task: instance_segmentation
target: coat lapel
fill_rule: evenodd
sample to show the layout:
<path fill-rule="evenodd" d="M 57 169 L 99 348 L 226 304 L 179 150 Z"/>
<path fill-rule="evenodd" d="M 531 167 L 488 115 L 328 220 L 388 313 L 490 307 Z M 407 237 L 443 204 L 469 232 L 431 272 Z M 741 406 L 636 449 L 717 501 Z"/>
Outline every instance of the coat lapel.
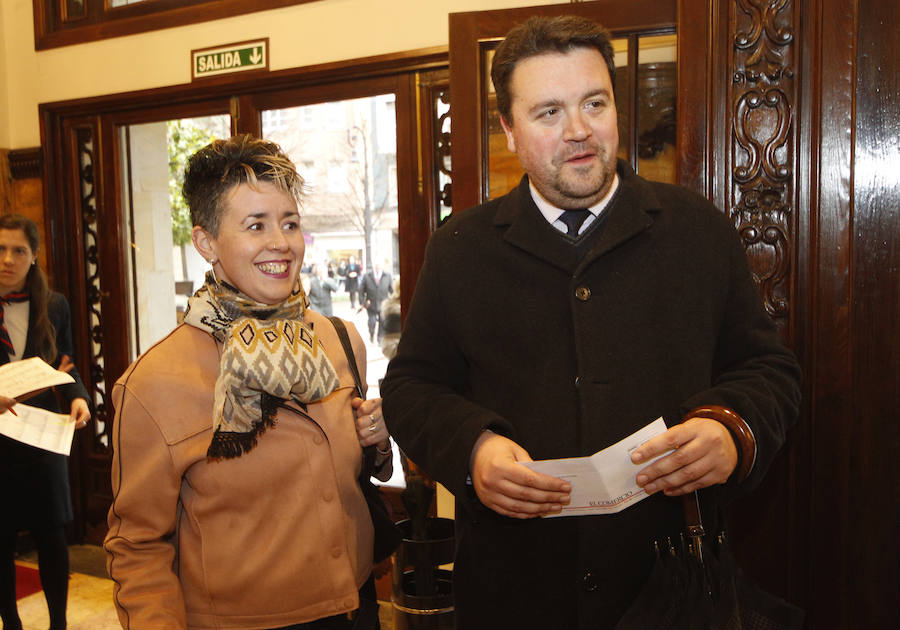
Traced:
<path fill-rule="evenodd" d="M 620 186 L 606 210 L 607 215 L 595 242 L 579 266 L 582 269 L 653 225 L 655 218 L 661 207 L 652 189 L 636 176 L 630 167 L 620 160 L 619 164 Z"/>
<path fill-rule="evenodd" d="M 523 177 L 518 187 L 501 199 L 499 207 L 494 219 L 494 225 L 500 227 L 508 226 L 504 234 L 504 239 L 512 245 L 545 262 L 568 271 L 572 271 L 577 263 L 577 252 L 568 241 L 554 233 L 554 229 L 539 211 L 532 199 L 527 176 Z"/>
<path fill-rule="evenodd" d="M 620 160 L 618 164 L 620 187 L 606 210 L 607 215 L 599 227 L 599 232 L 592 237 L 596 241 L 579 265 L 576 248 L 563 238 L 559 238 L 535 205 L 530 192 L 527 176 L 523 177 L 518 187 L 501 199 L 493 224 L 498 227 L 508 226 L 504 235 L 507 242 L 550 264 L 569 271 L 584 267 L 651 226 L 660 206 L 652 190 L 639 179 L 627 164 Z"/>

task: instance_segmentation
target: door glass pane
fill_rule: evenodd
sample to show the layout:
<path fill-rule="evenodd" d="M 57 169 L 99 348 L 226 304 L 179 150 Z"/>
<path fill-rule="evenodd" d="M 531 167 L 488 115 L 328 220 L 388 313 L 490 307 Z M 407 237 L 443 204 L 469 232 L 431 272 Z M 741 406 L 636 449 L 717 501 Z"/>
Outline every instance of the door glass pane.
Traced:
<path fill-rule="evenodd" d="M 397 185 L 395 95 L 383 95 L 264 111 L 262 115 L 262 135 L 278 143 L 294 162 L 304 180 L 305 193 L 300 212 L 306 247 L 302 277 L 313 308 L 327 314 L 333 314 L 354 324 L 366 343 L 368 397 L 379 397 L 379 384 L 400 333 L 400 296 Z M 367 307 L 361 300 L 362 284 L 373 282 L 376 274 L 380 274 L 375 299 Z M 399 459 L 394 460 L 394 477 L 387 483 L 402 486 L 404 482 Z"/>
<path fill-rule="evenodd" d="M 516 155 L 508 150 L 506 137 L 501 125 L 494 87 L 490 79 L 490 70 L 495 48 L 500 41 L 485 44 L 483 55 L 482 72 L 483 84 L 487 87 L 483 107 L 485 136 L 484 145 L 487 158 L 486 187 L 485 198 L 495 198 L 507 193 L 517 185 L 524 173 Z M 615 55 L 616 77 L 614 88 L 618 119 L 619 137 L 620 138 L 618 157 L 628 160 L 629 118 L 628 100 L 631 95 L 628 64 L 628 38 L 618 38 L 612 40 Z"/>
<path fill-rule="evenodd" d="M 651 180 L 672 183 L 676 181 L 675 164 L 676 113 L 676 36 L 672 34 L 639 37 L 638 42 L 638 77 L 637 106 L 638 172 L 644 177 Z"/>
<path fill-rule="evenodd" d="M 208 265 L 195 250 L 190 240 L 191 224 L 190 217 L 181 195 L 184 164 L 191 154 L 214 139 L 227 137 L 230 133 L 230 117 L 226 115 L 123 126 L 119 129 L 123 163 L 121 172 L 126 173 L 122 204 L 128 296 L 126 303 L 129 313 L 129 345 L 131 361 L 171 331 L 181 321 L 189 296 L 202 284 Z"/>

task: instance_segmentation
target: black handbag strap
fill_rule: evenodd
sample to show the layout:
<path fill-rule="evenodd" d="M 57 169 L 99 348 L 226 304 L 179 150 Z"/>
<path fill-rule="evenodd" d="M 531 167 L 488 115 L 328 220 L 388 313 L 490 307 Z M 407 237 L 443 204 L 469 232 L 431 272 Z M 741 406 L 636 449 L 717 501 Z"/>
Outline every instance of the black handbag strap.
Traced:
<path fill-rule="evenodd" d="M 356 360 L 346 327 L 340 318 L 331 316 L 329 319 L 335 328 L 345 353 L 349 367 L 354 378 L 356 391 L 360 398 L 365 399 L 364 391 Z M 375 460 L 376 462 L 376 448 L 373 444 L 363 448 L 364 463 L 362 475 L 367 478 L 376 471 Z"/>
<path fill-rule="evenodd" d="M 354 378 L 357 393 L 360 398 L 365 398 L 361 379 L 355 357 L 346 327 L 341 319 L 337 317 L 328 317 L 335 328 L 344 350 L 352 374 Z"/>

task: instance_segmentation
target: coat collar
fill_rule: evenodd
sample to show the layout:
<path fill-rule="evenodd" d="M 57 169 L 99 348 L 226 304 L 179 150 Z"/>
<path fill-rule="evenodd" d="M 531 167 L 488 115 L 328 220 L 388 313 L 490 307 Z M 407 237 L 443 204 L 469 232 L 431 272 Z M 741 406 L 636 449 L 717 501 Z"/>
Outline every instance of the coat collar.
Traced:
<path fill-rule="evenodd" d="M 577 255 L 572 245 L 554 234 L 554 229 L 541 214 L 531 197 L 528 179 L 526 174 L 515 189 L 499 200 L 499 205 L 492 224 L 498 227 L 507 227 L 503 238 L 511 244 L 553 265 L 570 270 L 577 264 Z M 579 266 L 587 265 L 653 225 L 655 215 L 662 209 L 649 183 L 637 176 L 626 162 L 619 160 L 617 166 L 620 182 L 619 189 L 605 210 L 599 233 L 592 237 L 595 241 Z"/>

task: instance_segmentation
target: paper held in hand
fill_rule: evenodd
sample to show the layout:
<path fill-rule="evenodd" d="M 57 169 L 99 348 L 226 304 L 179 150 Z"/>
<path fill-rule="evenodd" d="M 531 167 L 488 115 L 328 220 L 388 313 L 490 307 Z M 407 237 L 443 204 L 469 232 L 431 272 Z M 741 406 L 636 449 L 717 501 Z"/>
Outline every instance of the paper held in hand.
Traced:
<path fill-rule="evenodd" d="M 568 481 L 572 487 L 569 504 L 564 506 L 560 513 L 545 516 L 549 518 L 556 517 L 611 514 L 619 512 L 647 497 L 645 491 L 636 484 L 635 477 L 637 472 L 668 453 L 663 454 L 653 460 L 636 465 L 632 463 L 630 458 L 632 451 L 648 440 L 665 432 L 667 428 L 661 417 L 619 442 L 588 457 L 520 462 L 533 470 Z"/>
<path fill-rule="evenodd" d="M 18 403 L 15 407 L 17 416 L 7 412 L 0 415 L 0 433 L 23 443 L 45 450 L 69 456 L 71 448 L 75 426 L 68 414 L 60 414 Z"/>
<path fill-rule="evenodd" d="M 73 377 L 66 373 L 55 369 L 38 357 L 32 357 L 24 360 L 10 362 L 0 367 L 0 395 L 18 399 L 27 397 L 25 395 L 55 386 L 75 382 Z"/>
<path fill-rule="evenodd" d="M 46 450 L 66 455 L 70 452 L 74 430 L 74 424 L 70 419 L 68 414 L 59 414 L 17 403 L 14 408 L 18 415 L 8 412 L 0 414 L 0 433 L 24 443 Z M 0 394 L 11 398 L 22 399 L 53 386 L 76 382 L 68 373 L 58 371 L 38 357 L 33 357 L 0 365 Z"/>

